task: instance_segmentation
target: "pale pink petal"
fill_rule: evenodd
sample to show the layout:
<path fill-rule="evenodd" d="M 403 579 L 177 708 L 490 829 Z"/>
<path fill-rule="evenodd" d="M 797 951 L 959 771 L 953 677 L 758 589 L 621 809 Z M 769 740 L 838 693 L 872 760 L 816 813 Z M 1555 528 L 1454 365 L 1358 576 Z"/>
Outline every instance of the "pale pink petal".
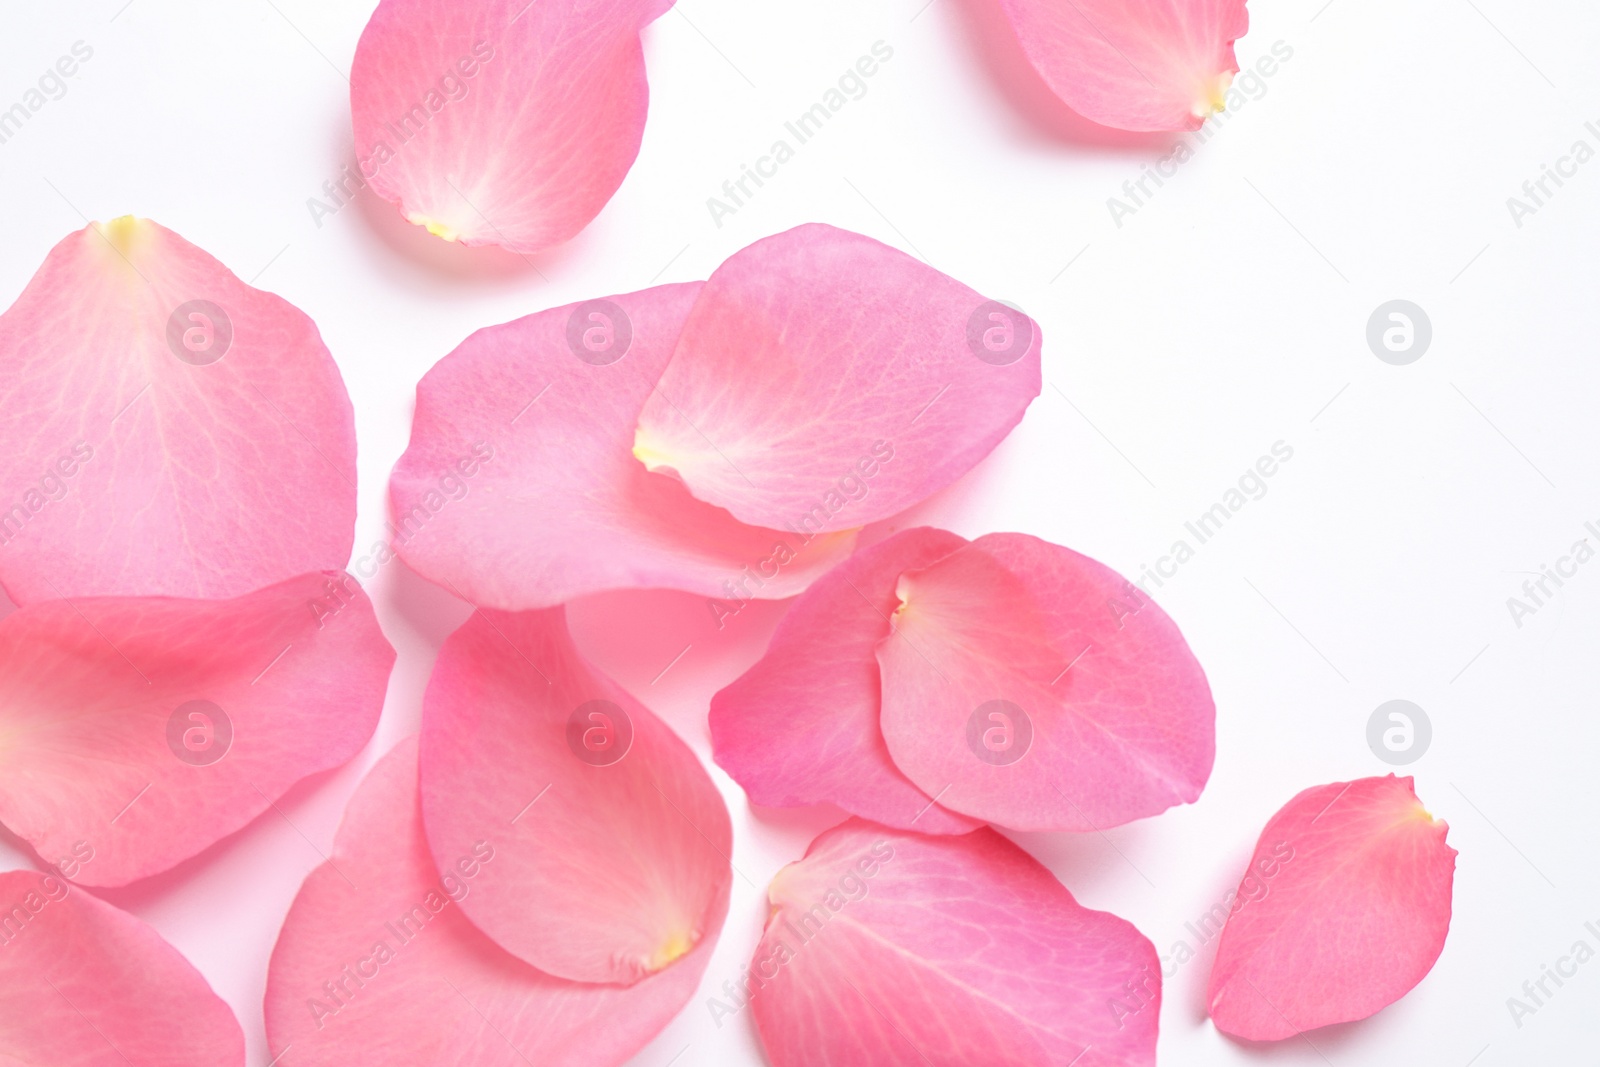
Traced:
<path fill-rule="evenodd" d="M 1133 131 L 1172 131 L 1198 129 L 1209 115 L 1223 108 L 1232 76 L 1239 69 L 1232 44 L 1247 31 L 1248 21 L 1245 0 L 999 0 L 1027 56 L 1054 93 L 1082 116 L 1104 125 Z"/>
<path fill-rule="evenodd" d="M 561 307 L 478 331 L 436 365 L 419 384 L 411 444 L 395 468 L 390 487 L 396 549 L 414 569 L 479 606 L 509 610 L 549 607 L 588 593 L 635 586 L 685 589 L 733 606 L 744 599 L 791 597 L 851 550 L 853 534 L 818 535 L 747 527 L 723 510 L 693 498 L 677 480 L 648 472 L 631 456 L 634 425 L 668 358 L 700 283 L 673 285 Z"/>
<path fill-rule="evenodd" d="M 1047 870 L 988 827 L 963 836 L 923 836 L 853 820 L 818 837 L 804 859 L 781 870 L 768 888 L 772 911 L 751 966 L 753 1013 L 773 1067 L 1047 1067 L 1153 1067 L 1162 987 L 1159 961 L 1152 945 L 1128 921 L 1082 907 Z M 723 1010 L 741 1009 L 743 993 Z"/>
<path fill-rule="evenodd" d="M 1431 817 L 1416 797 L 1412 779 L 1391 775 L 1309 788 L 1292 798 L 1266 825 L 1230 908 L 1209 981 L 1209 1013 L 1219 1030 L 1249 1040 L 1277 1040 L 1322 1026 L 1365 1018 L 1402 997 L 1428 973 L 1441 953 L 1450 923 L 1456 851 L 1446 843 L 1448 825 Z"/>
<path fill-rule="evenodd" d="M 545 975 L 505 952 L 464 917 L 459 902 L 475 899 L 505 856 L 495 829 L 450 860 L 440 873 L 424 837 L 417 785 L 417 741 L 405 740 L 375 766 L 351 800 L 329 861 L 310 873 L 293 903 L 272 955 L 265 1004 L 269 1054 L 294 1067 L 529 1067 L 615 1067 L 633 1054 L 670 1021 L 692 995 L 709 959 L 715 939 L 708 938 L 675 966 L 630 987 L 572 982 Z M 536 897 L 526 901 L 530 913 L 542 911 Z"/>
<path fill-rule="evenodd" d="M 1204 674 L 1172 620 L 1141 590 L 1095 560 L 1023 534 L 992 534 L 900 580 L 893 634 L 877 646 L 883 677 L 882 729 L 893 760 L 919 787 L 953 810 L 1017 830 L 1095 831 L 1196 800 L 1214 760 L 1214 706 Z"/>
<path fill-rule="evenodd" d="M 858 234 L 812 223 L 757 242 L 725 261 L 700 292 L 655 394 L 643 405 L 633 451 L 648 468 L 678 475 L 696 497 L 727 509 L 746 523 L 811 532 L 852 529 L 905 510 L 954 481 L 990 452 L 1018 421 L 1040 389 L 1040 333 L 1034 321 L 898 251 Z"/>
<path fill-rule="evenodd" d="M 0 874 L 0 1062 L 10 1067 L 45 1065 L 85 1067 L 244 1067 L 244 1034 L 231 1011 L 188 960 L 145 923 L 50 874 L 14 870 Z"/>
<path fill-rule="evenodd" d="M 33 603 L 0 620 L 0 777 L 0 820 L 53 864 L 78 855 L 71 877 L 84 885 L 116 886 L 163 871 L 246 825 L 300 779 L 346 762 L 368 741 L 378 720 L 395 654 L 379 629 L 369 601 L 347 574 L 308 574 L 233 600 L 94 598 Z"/>
<path fill-rule="evenodd" d="M 340 199 L 369 183 L 379 195 L 398 204 L 406 218 L 445 238 L 470 245 L 497 244 L 519 253 L 535 252 L 567 240 L 589 223 L 617 190 L 639 152 L 649 99 L 639 32 L 671 5 L 655 0 L 382 0 L 360 38 L 351 72 L 351 95 L 358 169 Z"/>
<path fill-rule="evenodd" d="M 54 248 L 15 304 L 0 319 L 0 486 L 0 580 L 16 603 L 73 596 L 232 597 L 307 572 L 340 568 L 349 562 L 355 513 L 355 440 L 352 408 L 338 370 L 309 318 L 279 297 L 248 287 L 211 256 L 154 222 L 126 217 L 73 233 Z"/>
<path fill-rule="evenodd" d="M 912 529 L 856 554 L 815 583 L 786 613 L 761 661 L 713 697 L 709 714 L 717 761 L 760 805 L 791 806 L 830 802 L 850 812 L 890 826 L 930 833 L 962 833 L 981 824 L 932 802 L 892 763 L 879 727 L 881 687 L 875 647 L 889 633 L 897 580 L 902 571 L 925 567 L 967 543 L 957 535 L 925 527 Z"/>
<path fill-rule="evenodd" d="M 461 905 L 470 919 L 508 951 L 548 973 L 577 981 L 635 983 L 718 936 L 731 885 L 731 825 L 722 799 L 690 749 L 655 715 L 587 663 L 571 642 L 562 608 L 516 614 L 479 611 L 444 643 L 425 696 L 421 747 L 423 808 L 434 857 L 443 868 L 484 840 L 493 842 L 498 856 Z"/>

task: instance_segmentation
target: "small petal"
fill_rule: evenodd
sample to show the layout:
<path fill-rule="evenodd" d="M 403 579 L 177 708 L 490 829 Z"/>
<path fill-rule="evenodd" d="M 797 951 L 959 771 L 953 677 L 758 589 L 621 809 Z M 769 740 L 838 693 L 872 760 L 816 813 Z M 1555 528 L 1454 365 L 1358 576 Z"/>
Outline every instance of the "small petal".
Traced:
<path fill-rule="evenodd" d="M 310 574 L 231 600 L 92 598 L 33 603 L 0 620 L 0 821 L 31 844 L 47 862 L 57 862 L 85 844 L 95 855 L 71 876 L 87 886 L 117 886 L 167 870 L 249 823 L 299 780 L 350 760 L 373 734 L 382 707 L 394 653 L 379 629 L 370 603 L 351 577 L 341 573 Z"/>
<path fill-rule="evenodd" d="M 953 810 L 1017 830 L 1096 831 L 1196 800 L 1215 760 L 1214 707 L 1205 676 L 1175 624 L 1141 590 L 1093 559 L 1023 534 L 991 534 L 923 569 L 901 575 L 893 634 L 877 646 L 883 677 L 882 730 L 893 760 L 919 787 Z"/>
<path fill-rule="evenodd" d="M 786 613 L 761 661 L 712 698 L 710 720 L 717 762 L 743 786 L 755 804 L 793 806 L 828 802 L 884 825 L 930 833 L 963 833 L 981 824 L 943 808 L 912 783 L 891 760 L 879 728 L 881 700 L 880 670 L 873 649 L 890 631 L 889 615 L 896 607 L 895 585 L 902 571 L 928 566 L 967 543 L 957 535 L 929 528 L 914 528 L 858 553 L 816 582 Z"/>
<path fill-rule="evenodd" d="M 1221 937 L 1207 992 L 1211 1017 L 1219 1030 L 1247 1040 L 1277 1040 L 1322 1026 L 1366 1018 L 1405 995 L 1429 972 L 1441 953 L 1449 927 L 1456 851 L 1446 843 L 1448 825 L 1432 818 L 1416 797 L 1412 779 L 1391 775 L 1309 788 L 1288 801 L 1263 830 Z"/>
<path fill-rule="evenodd" d="M 671 5 L 653 0 L 382 0 L 360 38 L 351 72 L 351 95 L 357 157 L 362 174 L 379 196 L 398 204 L 405 217 L 440 237 L 470 245 L 497 244 L 517 253 L 533 253 L 568 240 L 589 223 L 614 194 L 638 155 L 649 99 L 639 32 Z"/>
<path fill-rule="evenodd" d="M 284 300 L 244 284 L 213 257 L 156 223 L 127 217 L 72 233 L 52 250 L 19 299 L 0 319 L 0 482 L 12 496 L 0 499 L 0 580 L 16 603 L 75 596 L 233 597 L 312 571 L 341 569 L 350 559 L 355 513 L 355 445 L 353 411 L 340 376 L 311 319 Z"/>
<path fill-rule="evenodd" d="M 433 862 L 423 831 L 417 784 L 417 741 L 405 740 L 374 766 L 350 802 L 330 860 L 309 874 L 290 910 L 271 958 L 266 997 L 268 1053 L 295 1067 L 410 1067 L 417 1064 L 489 1067 L 615 1067 L 629 1058 L 668 1023 L 694 992 L 713 948 L 710 938 L 674 967 L 630 987 L 570 982 L 545 975 L 505 952 L 466 919 L 458 903 L 472 898 L 503 856 L 488 838 L 452 860 L 442 874 Z"/>
<path fill-rule="evenodd" d="M 634 423 L 667 361 L 700 282 L 567 305 L 477 332 L 435 366 L 420 382 L 411 443 L 394 470 L 390 488 L 397 550 L 414 569 L 479 606 L 508 610 L 551 607 L 587 593 L 627 587 L 684 589 L 733 605 L 744 599 L 791 597 L 852 549 L 853 534 L 819 536 L 745 526 L 723 510 L 693 498 L 677 480 L 648 472 L 631 455 Z"/>
<path fill-rule="evenodd" d="M 0 913 L 7 919 L 0 931 L 0 1063 L 10 1067 L 45 1064 L 79 1067 L 244 1067 L 244 1034 L 230 1009 L 189 962 L 145 923 L 50 874 L 11 870 L 0 875 Z"/>
<path fill-rule="evenodd" d="M 1130 923 L 1110 914 L 1086 909 L 1041 865 L 988 827 L 960 837 L 908 834 L 853 820 L 818 837 L 802 860 L 779 871 L 769 890 L 771 913 L 750 970 L 758 985 L 750 1004 L 773 1067 L 994 1067 L 1153 1067 L 1161 996 L 1160 964 L 1153 946 Z"/>
<path fill-rule="evenodd" d="M 546 973 L 577 981 L 631 984 L 657 972 L 718 935 L 731 887 L 731 825 L 723 801 L 695 756 L 655 715 L 587 663 L 571 642 L 562 608 L 516 614 L 479 611 L 444 643 L 425 697 L 421 746 L 423 807 L 433 855 L 443 869 L 484 841 L 493 842 L 498 857 L 461 905 L 471 920 L 504 948 Z"/>
<path fill-rule="evenodd" d="M 644 406 L 632 447 L 648 468 L 673 473 L 698 497 L 751 524 L 811 532 L 853 529 L 903 511 L 954 481 L 987 455 L 1020 419 L 1041 385 L 1039 328 L 1030 318 L 873 239 L 814 223 L 757 242 L 727 260 L 704 285 L 657 389 Z"/>
<path fill-rule="evenodd" d="M 1249 28 L 1245 0 L 1071 0 L 999 0 L 1027 56 L 1054 93 L 1078 113 L 1102 125 L 1134 131 L 1170 131 L 1198 129 L 1210 114 L 1222 110 L 1232 77 L 1239 69 L 1232 44 Z"/>

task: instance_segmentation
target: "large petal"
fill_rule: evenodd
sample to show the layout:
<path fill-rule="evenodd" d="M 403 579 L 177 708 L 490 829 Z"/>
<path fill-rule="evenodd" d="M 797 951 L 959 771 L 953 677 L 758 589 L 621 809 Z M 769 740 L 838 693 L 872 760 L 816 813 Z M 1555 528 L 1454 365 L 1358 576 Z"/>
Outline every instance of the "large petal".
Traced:
<path fill-rule="evenodd" d="M 30 604 L 0 621 L 0 821 L 31 844 L 48 863 L 91 852 L 71 876 L 85 885 L 115 886 L 165 870 L 244 826 L 306 775 L 343 764 L 361 749 L 376 727 L 394 657 L 364 594 L 347 574 L 308 574 L 230 601 L 153 598 L 93 598 Z"/>
<path fill-rule="evenodd" d="M 1107 126 L 1136 131 L 1173 131 L 1199 128 L 1208 116 L 1223 108 L 1232 75 L 1238 71 L 1232 42 L 1246 33 L 1248 22 L 1245 0 L 1000 0 L 1026 55 L 1055 94 L 1081 115 Z"/>
<path fill-rule="evenodd" d="M 1442 950 L 1450 923 L 1456 851 L 1446 843 L 1448 825 L 1432 818 L 1415 795 L 1412 779 L 1391 775 L 1309 788 L 1292 798 L 1265 826 L 1230 910 L 1210 976 L 1208 1000 L 1211 1017 L 1219 1030 L 1250 1040 L 1280 1039 L 1322 1026 L 1364 1018 L 1399 999 L 1429 972 Z"/>
<path fill-rule="evenodd" d="M 0 580 L 16 603 L 73 596 L 233 597 L 306 572 L 341 568 L 349 562 L 355 513 L 355 440 L 352 408 L 339 373 L 310 318 L 280 298 L 249 287 L 212 257 L 156 223 L 127 217 L 81 230 L 58 243 L 15 304 L 0 319 L 0 482 L 8 496 L 0 499 Z"/>
<path fill-rule="evenodd" d="M 408 738 L 376 764 L 351 800 L 329 861 L 310 873 L 291 908 L 271 958 L 265 1002 L 269 1053 L 296 1067 L 414 1067 L 527 1067 L 611 1067 L 624 1061 L 671 1020 L 695 990 L 713 949 L 710 938 L 676 965 L 631 987 L 570 982 L 543 974 L 505 952 L 467 920 L 458 904 L 475 897 L 503 857 L 496 833 L 452 859 L 441 875 L 424 836 L 417 786 L 417 742 Z"/>
<path fill-rule="evenodd" d="M 1083 908 L 1044 867 L 989 828 L 957 837 L 908 834 L 853 820 L 818 837 L 804 859 L 781 870 L 770 886 L 771 915 L 751 966 L 754 1016 L 773 1067 L 827 1064 L 831 1067 L 1150 1067 L 1154 1064 L 1161 988 L 1160 968 L 1154 948 L 1132 925 L 1116 916 Z"/>
<path fill-rule="evenodd" d="M 444 643 L 425 696 L 421 747 L 423 808 L 434 857 L 443 868 L 484 840 L 494 843 L 498 858 L 461 905 L 470 918 L 504 948 L 547 973 L 579 981 L 633 983 L 668 966 L 699 944 L 717 939 L 731 886 L 731 826 L 724 802 L 692 752 L 650 711 L 589 665 L 572 644 L 562 608 L 516 614 L 479 611 Z"/>
<path fill-rule="evenodd" d="M 639 152 L 649 99 L 639 32 L 671 5 L 665 0 L 382 0 L 359 40 L 351 73 L 351 98 L 359 170 L 379 195 L 398 204 L 408 219 L 443 237 L 472 245 L 494 243 L 524 254 L 566 241 L 589 223 L 617 190 Z"/>
<path fill-rule="evenodd" d="M 878 646 L 883 675 L 883 732 L 892 758 L 918 786 L 951 809 L 1015 829 L 1085 831 L 1113 826 L 1197 799 L 1214 760 L 1214 706 L 1204 674 L 1172 620 L 1141 590 L 1094 560 L 1025 534 L 992 534 L 901 580 L 893 636 Z"/>
<path fill-rule="evenodd" d="M 633 450 L 647 468 L 676 473 L 698 498 L 726 508 L 745 523 L 811 532 L 853 529 L 904 510 L 949 484 L 988 454 L 1019 420 L 1041 385 L 1039 329 L 1028 317 L 877 241 L 825 225 L 812 223 L 757 242 L 727 260 L 705 285 L 688 317 L 671 362 L 640 416 Z"/>
<path fill-rule="evenodd" d="M 41 1064 L 101 1067 L 244 1067 L 244 1038 L 236 1018 L 196 969 L 175 949 L 142 921 L 66 883 L 54 874 L 14 870 L 0 875 L 0 1064 L 13 1067 Z"/>
<path fill-rule="evenodd" d="M 396 548 L 412 567 L 481 607 L 517 610 L 554 606 L 586 593 L 629 587 L 679 588 L 724 601 L 791 596 L 851 550 L 853 535 L 814 536 L 745 526 L 721 509 L 694 499 L 677 480 L 645 471 L 630 453 L 636 419 L 668 359 L 700 283 L 667 286 L 553 309 L 477 332 L 430 370 L 419 385 L 412 439 L 390 482 Z"/>
<path fill-rule="evenodd" d="M 903 570 L 924 568 L 967 543 L 955 534 L 926 527 L 909 530 L 858 553 L 819 580 L 789 609 L 759 663 L 711 699 L 710 722 L 717 760 L 759 805 L 790 806 L 828 802 L 888 826 L 931 833 L 966 832 L 981 824 L 935 804 L 892 762 L 880 730 L 881 685 L 875 647 L 890 631 L 890 615 L 897 605 L 896 583 Z"/>

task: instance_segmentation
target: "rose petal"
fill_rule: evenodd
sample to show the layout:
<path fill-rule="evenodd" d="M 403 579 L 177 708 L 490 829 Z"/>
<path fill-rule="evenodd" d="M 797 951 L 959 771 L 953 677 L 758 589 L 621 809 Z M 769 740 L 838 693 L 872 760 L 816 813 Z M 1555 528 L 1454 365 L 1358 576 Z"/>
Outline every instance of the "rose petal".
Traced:
<path fill-rule="evenodd" d="M 722 510 L 695 499 L 674 479 L 646 472 L 630 454 L 634 424 L 666 361 L 701 283 L 673 285 L 561 307 L 476 332 L 430 371 L 419 384 L 412 441 L 394 470 L 391 487 L 396 547 L 413 568 L 479 606 L 510 610 L 549 607 L 588 593 L 627 587 L 673 587 L 728 601 L 792 596 L 851 550 L 853 535 L 811 536 L 745 526 Z"/>
<path fill-rule="evenodd" d="M 91 598 L 30 604 L 0 621 L 0 776 L 0 821 L 30 843 L 47 862 L 58 862 L 83 844 L 94 853 L 73 879 L 93 886 L 116 886 L 166 870 L 246 825 L 301 778 L 346 762 L 367 742 L 377 724 L 394 658 L 366 597 L 347 574 L 309 574 L 229 601 L 152 598 Z"/>
<path fill-rule="evenodd" d="M 142 921 L 50 875 L 17 870 L 0 875 L 0 1063 L 13 1067 L 35 1064 L 69 1064 L 73 1067 L 126 1067 L 130 1064 L 166 1067 L 241 1067 L 245 1062 L 244 1036 L 232 1012 L 184 957 Z"/>
<path fill-rule="evenodd" d="M 351 72 L 351 97 L 358 165 L 362 176 L 381 197 L 396 203 L 409 220 L 442 237 L 469 245 L 498 244 L 514 252 L 534 253 L 571 238 L 593 219 L 616 191 L 638 154 L 649 98 L 639 31 L 671 6 L 666 0 L 382 0 L 360 38 Z"/>
<path fill-rule="evenodd" d="M 570 982 L 543 974 L 508 954 L 468 921 L 453 901 L 473 899 L 502 858 L 497 831 L 452 860 L 442 879 L 424 837 L 417 783 L 417 741 L 412 737 L 377 763 L 350 802 L 330 860 L 309 874 L 291 908 L 271 958 L 266 999 L 268 1050 L 299 1067 L 406 1067 L 421 1063 L 502 1067 L 612 1067 L 625 1061 L 666 1025 L 694 992 L 713 948 L 709 938 L 678 964 L 631 987 Z"/>
<path fill-rule="evenodd" d="M 1402 997 L 1429 972 L 1442 950 L 1450 923 L 1456 851 L 1446 843 L 1448 825 L 1431 817 L 1416 797 L 1412 778 L 1390 775 L 1310 788 L 1298 794 L 1273 816 L 1262 832 L 1238 893 L 1241 902 L 1226 921 L 1209 981 L 1208 1008 L 1218 1030 L 1249 1040 L 1276 1040 L 1326 1025 L 1365 1018 Z"/>
<path fill-rule="evenodd" d="M 991 451 L 1016 423 L 1040 389 L 1040 336 L 1033 321 L 894 249 L 854 233 L 812 223 L 757 242 L 727 260 L 704 286 L 686 322 L 672 359 L 640 415 L 633 451 L 647 467 L 680 476 L 696 497 L 725 508 L 745 523 L 811 532 L 856 528 L 907 509 L 957 479 Z"/>
<path fill-rule="evenodd" d="M 1079 114 L 1104 125 L 1133 131 L 1169 131 L 1198 129 L 1209 115 L 1222 109 L 1232 75 L 1239 70 L 1232 44 L 1249 28 L 1245 0 L 1143 0 L 1133 4 L 1118 0 L 1074 0 L 1070 4 L 1046 0 L 999 0 L 1027 56 L 1052 91 Z"/>
<path fill-rule="evenodd" d="M 1154 1065 L 1161 987 L 1160 967 L 1153 946 L 1132 925 L 1116 916 L 1083 908 L 1051 874 L 1025 853 L 987 827 L 959 837 L 907 834 L 853 820 L 818 837 L 802 860 L 781 870 L 768 889 L 772 910 L 750 970 L 757 986 L 750 1004 L 773 1067 L 826 1063 L 835 1067 L 982 1067 L 995 1064 L 1094 1067 Z"/>
<path fill-rule="evenodd" d="M 354 415 L 338 370 L 309 318 L 283 299 L 247 286 L 209 255 L 156 223 L 127 217 L 73 233 L 54 248 L 16 303 L 0 319 L 0 482 L 10 496 L 0 499 L 0 580 L 17 603 L 74 596 L 233 597 L 306 572 L 341 568 L 350 559 L 355 511 Z"/>
<path fill-rule="evenodd" d="M 957 535 L 925 527 L 909 530 L 856 554 L 818 581 L 790 607 L 760 662 L 713 697 L 709 714 L 717 762 L 744 787 L 753 802 L 776 807 L 830 802 L 850 812 L 890 826 L 930 833 L 963 833 L 981 824 L 937 805 L 892 762 L 879 727 L 881 688 L 875 646 L 890 633 L 889 616 L 896 606 L 895 585 L 901 572 L 929 565 L 967 543 Z"/>
<path fill-rule="evenodd" d="M 478 612 L 443 645 L 425 696 L 421 747 L 423 808 L 433 853 L 442 868 L 483 840 L 494 841 L 498 858 L 462 905 L 469 918 L 504 948 L 549 974 L 578 981 L 634 983 L 718 936 L 731 885 L 731 825 L 722 799 L 692 752 L 654 714 L 589 665 L 573 646 L 561 608 L 517 614 Z"/>
<path fill-rule="evenodd" d="M 893 760 L 919 787 L 953 810 L 1018 830 L 1090 830 L 1107 828 L 1197 799 L 1214 760 L 1214 706 L 1204 674 L 1175 625 L 1143 592 L 1108 568 L 1075 552 L 1022 534 L 992 534 L 901 580 L 893 634 L 877 647 L 883 674 L 882 730 Z"/>

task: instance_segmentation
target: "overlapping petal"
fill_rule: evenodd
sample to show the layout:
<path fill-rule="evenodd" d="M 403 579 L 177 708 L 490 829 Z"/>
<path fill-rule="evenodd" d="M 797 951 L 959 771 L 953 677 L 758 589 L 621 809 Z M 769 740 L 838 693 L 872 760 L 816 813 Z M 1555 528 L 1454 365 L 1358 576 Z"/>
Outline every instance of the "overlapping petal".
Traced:
<path fill-rule="evenodd" d="M 640 415 L 633 450 L 647 467 L 679 476 L 694 495 L 754 525 L 813 532 L 852 529 L 904 510 L 949 484 L 986 456 L 1020 419 L 1041 385 L 1039 328 L 1031 319 L 896 250 L 857 234 L 814 223 L 757 242 L 728 259 L 706 283 L 689 315 L 671 360 Z"/>
<path fill-rule="evenodd" d="M 890 633 L 890 616 L 898 604 L 895 588 L 901 572 L 924 568 L 967 543 L 955 534 L 925 527 L 909 530 L 857 553 L 816 582 L 789 608 L 760 662 L 713 697 L 709 715 L 717 760 L 759 805 L 788 806 L 828 802 L 884 825 L 929 833 L 966 832 L 980 823 L 945 809 L 910 781 L 891 760 L 880 729 L 881 681 L 874 647 Z"/>
<path fill-rule="evenodd" d="M 381 196 L 398 204 L 405 217 L 442 237 L 472 245 L 494 243 L 520 253 L 536 252 L 569 239 L 590 222 L 617 190 L 639 152 L 649 95 L 639 32 L 672 5 L 667 0 L 382 0 L 360 38 L 351 72 L 351 98 L 360 176 Z"/>
<path fill-rule="evenodd" d="M 629 987 L 571 982 L 545 975 L 505 952 L 463 916 L 460 903 L 473 899 L 504 856 L 489 839 L 439 869 L 424 837 L 417 783 L 417 741 L 410 738 L 376 764 L 350 803 L 330 860 L 311 873 L 295 899 L 272 956 L 265 1002 L 269 1053 L 304 1067 L 407 1067 L 420 1063 L 450 1067 L 611 1067 L 624 1061 L 659 1031 L 692 995 L 713 949 L 710 937 L 671 968 Z M 530 895 L 525 906 L 555 925 L 561 921 Z"/>
<path fill-rule="evenodd" d="M 635 422 L 669 357 L 701 283 L 668 286 L 557 308 L 476 332 L 428 373 L 419 385 L 412 441 L 393 472 L 391 492 L 397 550 L 413 568 L 479 606 L 509 610 L 550 607 L 586 593 L 625 587 L 674 587 L 725 600 L 792 596 L 851 550 L 853 534 L 815 535 L 745 526 L 723 510 L 693 498 L 676 479 L 647 472 L 631 455 Z"/>
<path fill-rule="evenodd" d="M 1365 1018 L 1402 997 L 1428 973 L 1441 953 L 1450 923 L 1456 851 L 1446 843 L 1448 825 L 1431 817 L 1416 796 L 1412 779 L 1390 775 L 1310 788 L 1298 794 L 1267 822 L 1238 892 L 1245 901 L 1226 921 L 1210 978 L 1208 1000 L 1211 1017 L 1219 1030 L 1249 1040 L 1279 1040 L 1322 1026 Z"/>
<path fill-rule="evenodd" d="M 165 870 L 246 825 L 299 779 L 346 762 L 364 745 L 376 726 L 395 654 L 378 628 L 370 603 L 349 575 L 307 574 L 235 599 L 89 598 L 30 604 L 0 621 L 0 821 L 30 843 L 49 864 L 77 859 L 69 876 L 86 885 L 115 886 Z"/>
<path fill-rule="evenodd" d="M 461 905 L 471 920 L 507 950 L 549 974 L 578 981 L 634 984 L 718 937 L 730 890 L 731 825 L 722 799 L 692 752 L 655 715 L 587 663 L 572 644 L 562 608 L 516 614 L 479 611 L 444 643 L 425 697 L 421 751 L 422 804 L 433 855 L 443 869 L 487 842 L 498 856 Z"/>
<path fill-rule="evenodd" d="M 953 811 L 1019 830 L 1093 831 L 1147 816 L 1199 797 L 1214 760 L 1214 706 L 1204 674 L 1172 620 L 1140 589 L 1093 559 L 1023 534 L 991 534 L 927 567 L 901 575 L 892 634 L 877 646 L 883 686 L 882 729 L 891 757 L 913 782 Z"/>
<path fill-rule="evenodd" d="M 1154 948 L 1131 924 L 1110 914 L 1086 909 L 1042 866 L 988 827 L 960 837 L 908 834 L 853 820 L 818 837 L 803 860 L 782 869 L 769 887 L 771 913 L 751 967 L 751 1006 L 773 1067 L 826 1063 L 836 1067 L 1096 1067 L 1154 1065 L 1162 977 Z"/>
<path fill-rule="evenodd" d="M 1245 0 L 1072 0 L 999 0 L 1026 55 L 1052 91 L 1079 114 L 1104 125 L 1133 131 L 1173 131 L 1199 128 L 1207 116 L 1222 108 L 1232 75 L 1239 70 L 1232 43 L 1249 28 Z"/>
<path fill-rule="evenodd" d="M 55 247 L 0 325 L 0 486 L 0 581 L 17 603 L 72 596 L 233 597 L 307 572 L 340 568 L 349 561 L 355 512 L 354 415 L 338 371 L 310 319 L 284 300 L 246 285 L 208 254 L 155 223 L 128 217 L 73 233 Z"/>
<path fill-rule="evenodd" d="M 231 1011 L 182 955 L 142 921 L 68 884 L 55 874 L 13 870 L 0 875 L 0 1056 L 0 1063 L 13 1067 L 35 1064 L 69 1064 L 73 1067 L 154 1067 L 244 1067 L 244 1034 Z"/>

